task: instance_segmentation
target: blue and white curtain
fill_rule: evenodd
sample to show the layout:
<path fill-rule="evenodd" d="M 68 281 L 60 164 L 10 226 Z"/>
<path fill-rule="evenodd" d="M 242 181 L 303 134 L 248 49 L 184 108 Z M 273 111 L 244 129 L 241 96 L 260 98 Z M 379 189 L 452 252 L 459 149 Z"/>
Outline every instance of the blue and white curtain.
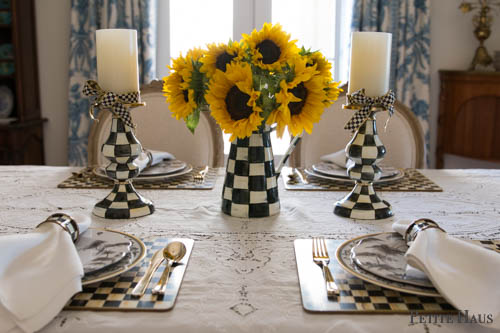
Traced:
<path fill-rule="evenodd" d="M 430 0 L 354 0 L 352 31 L 376 31 L 389 32 L 393 34 L 392 43 L 391 72 L 391 89 L 395 90 L 397 99 L 410 107 L 420 121 L 424 132 L 426 144 L 426 158 L 428 162 L 429 143 L 430 139 L 429 122 L 430 88 Z"/>
<path fill-rule="evenodd" d="M 72 0 L 71 11 L 70 56 L 69 83 L 69 154 L 68 159 L 70 165 L 85 165 L 87 161 L 87 147 L 89 131 L 91 123 L 88 112 L 90 102 L 89 98 L 82 95 L 82 88 L 86 81 L 90 79 L 97 80 L 95 38 L 95 30 L 100 29 L 113 28 L 136 29 L 138 33 L 139 69 L 141 83 L 148 83 L 156 76 L 156 0 Z"/>

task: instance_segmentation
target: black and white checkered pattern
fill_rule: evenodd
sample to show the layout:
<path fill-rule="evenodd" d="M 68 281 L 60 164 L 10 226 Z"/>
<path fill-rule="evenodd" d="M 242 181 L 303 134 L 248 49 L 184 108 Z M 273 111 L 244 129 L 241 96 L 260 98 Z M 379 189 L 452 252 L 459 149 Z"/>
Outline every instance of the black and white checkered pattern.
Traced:
<path fill-rule="evenodd" d="M 97 82 L 92 80 L 88 80 L 83 89 L 83 94 L 86 96 L 97 96 L 95 103 L 94 103 L 96 107 L 111 108 L 114 115 L 122 119 L 128 127 L 135 127 L 132 121 L 129 110 L 126 104 L 138 103 L 140 98 L 139 92 L 130 92 L 122 94 L 117 94 L 113 92 L 107 92 L 101 89 Z"/>
<path fill-rule="evenodd" d="M 110 160 L 110 164 L 106 168 L 106 173 L 108 177 L 116 180 L 111 193 L 104 199 L 95 205 L 93 213 L 98 216 L 111 219 L 123 219 L 134 218 L 148 215 L 154 213 L 154 207 L 152 203 L 136 192 L 130 180 L 139 174 L 139 169 L 137 165 L 133 163 L 142 151 L 141 145 L 134 135 L 130 126 L 127 126 L 119 117 L 113 117 L 112 122 L 110 135 L 102 147 L 103 155 Z"/>
<path fill-rule="evenodd" d="M 125 219 L 141 217 L 152 214 L 154 211 L 154 207 L 151 201 L 141 196 L 134 188 L 130 180 L 127 181 L 115 183 L 111 193 L 104 199 L 96 204 L 93 211 L 94 214 L 100 217 L 111 219 Z"/>
<path fill-rule="evenodd" d="M 380 179 L 381 173 L 380 168 L 375 164 L 382 160 L 386 152 L 385 148 L 379 138 L 377 132 L 374 114 L 372 112 L 368 118 L 355 134 L 347 146 L 347 153 L 349 158 L 355 162 L 355 165 L 349 168 L 348 171 L 350 178 L 356 181 L 355 187 L 346 197 L 335 204 L 334 213 L 340 216 L 358 219 L 382 219 L 387 218 L 393 215 L 390 204 L 385 201 L 380 199 L 373 188 L 373 181 Z"/>
<path fill-rule="evenodd" d="M 193 239 L 181 238 L 159 238 L 143 242 L 147 249 L 147 254 L 145 259 L 141 263 L 119 275 L 103 281 L 90 284 L 84 285 L 81 292 L 74 295 L 64 308 L 67 310 L 81 310 L 101 311 L 105 310 L 126 311 L 165 311 L 173 308 L 181 286 L 192 250 L 194 243 Z M 156 295 L 152 294 L 152 290 L 161 277 L 166 265 L 161 265 L 154 273 L 150 283 L 143 296 L 139 298 L 133 296 L 132 291 L 138 282 L 148 269 L 149 263 L 153 255 L 156 251 L 161 250 L 172 241 L 182 241 L 186 247 L 186 253 L 181 262 L 170 273 L 165 295 Z M 140 251 L 137 245 L 133 241 L 131 251 L 136 253 Z"/>
<path fill-rule="evenodd" d="M 136 138 L 130 127 L 125 124 L 122 120 L 113 116 L 110 135 L 102 147 L 102 151 L 104 156 L 112 162 L 106 167 L 106 173 L 110 178 L 120 180 L 125 180 L 133 178 L 139 174 L 139 167 L 132 162 L 142 153 L 142 148 L 140 143 Z"/>
<path fill-rule="evenodd" d="M 360 105 L 362 106 L 360 110 L 356 111 L 352 118 L 348 122 L 345 126 L 344 129 L 350 130 L 351 132 L 355 132 L 368 118 L 370 115 L 372 107 L 377 106 L 382 107 L 389 112 L 389 115 L 392 116 L 394 112 L 394 108 L 395 96 L 394 92 L 390 90 L 384 95 L 379 97 L 373 98 L 365 95 L 365 90 L 361 89 L 347 96 L 348 104 L 351 105 Z"/>
<path fill-rule="evenodd" d="M 232 216 L 245 218 L 264 217 L 270 216 L 278 213 L 280 209 L 278 191 L 277 178 L 274 167 L 274 161 L 269 130 L 261 133 L 253 133 L 250 137 L 233 141 L 231 145 L 227 166 L 222 198 L 222 211 L 227 214 Z"/>

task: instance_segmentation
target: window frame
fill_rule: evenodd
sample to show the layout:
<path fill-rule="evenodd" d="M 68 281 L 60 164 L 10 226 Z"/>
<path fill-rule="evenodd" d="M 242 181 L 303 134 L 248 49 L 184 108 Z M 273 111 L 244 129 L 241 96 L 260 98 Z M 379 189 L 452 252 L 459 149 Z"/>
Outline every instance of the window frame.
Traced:
<path fill-rule="evenodd" d="M 272 22 L 272 1 L 268 0 L 233 0 L 233 40 L 240 40 L 243 33 L 247 34 L 256 29 L 260 29 L 265 22 Z M 161 31 L 157 35 L 157 77 L 162 78 L 168 75 L 169 71 L 167 67 L 170 63 L 170 23 L 168 18 L 170 17 L 170 0 L 163 0 L 158 2 L 157 13 L 158 31 Z M 345 31 L 345 27 L 342 23 L 342 18 L 346 12 L 346 7 L 352 5 L 352 1 L 338 0 L 330 0 L 335 2 L 335 42 L 334 60 L 337 65 L 333 69 L 334 81 L 340 81 L 340 64 L 347 64 L 346 60 L 349 55 L 342 51 L 342 45 L 345 41 L 344 36 L 350 31 Z"/>
<path fill-rule="evenodd" d="M 267 22 L 272 22 L 272 0 L 233 0 L 233 40 L 240 40 L 242 35 L 251 33 L 255 29 L 259 29 Z M 157 28 L 160 33 L 157 34 L 157 77 L 162 78 L 169 75 L 169 70 L 166 65 L 170 65 L 171 58 L 170 57 L 170 0 L 163 0 L 158 2 L 157 19 L 158 24 Z M 352 5 L 352 1 L 340 0 L 328 0 L 335 1 L 335 29 L 333 77 L 335 81 L 340 81 L 340 69 L 342 64 L 348 67 L 349 51 L 341 48 L 342 46 L 350 43 L 345 39 L 350 37 L 349 31 L 345 31 L 346 28 L 350 30 L 348 25 L 343 24 L 342 18 L 346 16 L 346 8 Z M 345 36 L 349 33 L 349 37 Z"/>

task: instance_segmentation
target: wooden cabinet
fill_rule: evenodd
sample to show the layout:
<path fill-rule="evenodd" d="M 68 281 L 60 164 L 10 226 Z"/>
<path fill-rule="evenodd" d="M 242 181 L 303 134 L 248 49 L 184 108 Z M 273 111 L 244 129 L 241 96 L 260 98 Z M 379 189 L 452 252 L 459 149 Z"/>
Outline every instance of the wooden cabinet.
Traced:
<path fill-rule="evenodd" d="M 438 138 L 436 154 L 436 168 L 443 168 L 443 154 L 451 154 L 488 161 L 500 162 L 500 72 L 484 72 L 452 71 L 444 70 L 439 72 L 441 83 L 440 100 L 438 124 Z"/>
<path fill-rule="evenodd" d="M 43 122 L 40 111 L 36 39 L 35 26 L 35 9 L 33 0 L 2 0 L 0 11 L 0 50 L 13 50 L 9 52 L 0 52 L 0 86 L 8 87 L 14 94 L 13 109 L 9 119 L 0 119 L 0 164 L 44 164 L 43 141 Z"/>

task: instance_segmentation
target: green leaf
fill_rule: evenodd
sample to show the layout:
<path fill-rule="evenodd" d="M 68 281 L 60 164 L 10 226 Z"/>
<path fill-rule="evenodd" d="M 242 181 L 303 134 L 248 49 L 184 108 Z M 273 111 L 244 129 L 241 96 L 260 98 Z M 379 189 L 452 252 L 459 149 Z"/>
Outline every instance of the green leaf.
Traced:
<path fill-rule="evenodd" d="M 191 114 L 187 116 L 185 120 L 187 128 L 191 131 L 192 134 L 194 134 L 196 128 L 199 122 L 200 115 L 200 111 L 199 108 L 196 108 Z"/>

